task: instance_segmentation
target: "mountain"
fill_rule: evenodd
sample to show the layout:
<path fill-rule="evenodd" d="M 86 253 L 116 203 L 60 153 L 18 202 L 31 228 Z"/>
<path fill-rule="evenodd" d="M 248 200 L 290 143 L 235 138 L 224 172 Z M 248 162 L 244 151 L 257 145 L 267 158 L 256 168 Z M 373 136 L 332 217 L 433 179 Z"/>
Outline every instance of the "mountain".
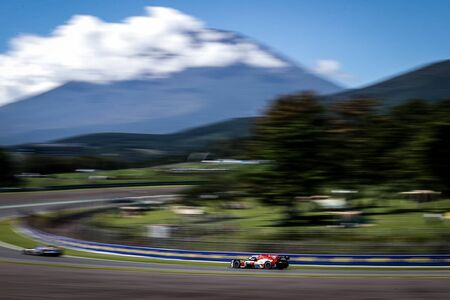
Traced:
<path fill-rule="evenodd" d="M 134 149 L 141 149 L 154 150 L 159 152 L 204 150 L 209 144 L 230 139 L 249 137 L 255 118 L 250 117 L 248 118 L 238 118 L 215 123 L 170 134 L 141 134 L 119 133 L 100 133 L 77 136 L 54 141 L 50 144 L 78 144 L 93 148 L 107 148 L 111 150 Z"/>
<path fill-rule="evenodd" d="M 137 159 L 145 159 L 153 156 L 182 153 L 187 153 L 193 151 L 204 151 L 210 146 L 223 140 L 249 137 L 255 117 L 247 117 L 245 118 L 235 118 L 169 134 L 107 133 L 96 133 L 55 140 L 47 144 L 41 145 L 21 145 L 15 149 L 36 147 L 37 151 L 77 151 L 81 149 L 89 154 L 117 154 L 126 159 L 133 157 Z M 323 96 L 324 100 L 330 102 L 360 96 L 370 96 L 380 99 L 387 105 L 394 105 L 409 99 L 420 98 L 433 101 L 450 98 L 450 89 L 447 85 L 450 81 L 450 61 L 444 61 L 423 67 L 368 87 L 337 94 Z M 212 93 L 216 89 L 222 91 L 210 99 L 212 119 L 218 116 L 226 116 L 229 112 L 222 113 L 227 103 L 225 97 L 230 92 L 220 88 L 220 83 L 213 80 L 218 86 L 208 87 Z M 196 76 L 197 81 L 202 81 L 210 79 L 205 73 L 211 75 L 216 74 L 217 70 L 201 70 L 197 69 L 190 71 L 189 75 L 179 73 L 177 81 L 180 85 L 171 89 L 171 95 L 177 88 L 182 95 L 189 95 L 193 90 L 185 89 L 181 90 L 181 77 L 186 76 L 184 80 L 188 81 L 193 78 L 195 72 L 203 72 L 203 76 Z M 149 85 L 148 80 L 122 83 L 128 88 L 134 86 L 133 90 L 138 90 L 141 85 Z M 82 83 L 72 83 L 65 86 L 67 90 L 72 84 L 77 94 L 81 92 L 83 85 L 87 85 L 86 90 L 91 91 L 91 84 Z M 254 102 L 246 103 L 241 103 L 234 101 L 230 109 L 236 107 L 238 108 L 261 105 L 256 98 Z M 197 116 L 191 123 L 207 119 L 211 116 L 204 116 L 201 112 L 188 114 L 184 123 L 189 123 L 188 117 Z M 253 74 L 246 77 L 236 77 L 242 80 L 261 76 L 261 70 L 254 69 Z M 127 127 L 136 128 L 140 125 L 151 124 L 148 120 L 141 123 L 124 124 L 123 129 Z M 233 74 L 243 74 L 252 70 L 241 66 Z M 176 121 L 182 117 L 179 116 L 165 116 L 161 119 Z M 240 85 L 237 80 L 231 89 L 235 90 Z M 274 78 L 269 78 L 267 84 L 272 86 Z M 226 73 L 224 77 L 228 81 L 233 77 Z M 160 78 L 161 82 L 156 87 L 167 84 Z M 104 101 L 98 104 L 98 109 L 105 105 Z M 241 94 L 236 92 L 237 99 L 242 99 Z M 160 124 L 161 128 L 172 124 Z M 231 72 L 232 67 L 226 69 Z M 247 95 L 254 95 L 252 91 Z M 53 112 L 49 112 L 50 118 Z M 136 102 L 136 107 L 140 103 Z M 153 127 L 155 132 L 157 127 Z"/>
<path fill-rule="evenodd" d="M 0 107 L 0 145 L 40 142 L 76 135 L 104 132 L 163 133 L 174 132 L 226 119 L 255 116 L 261 114 L 269 101 L 280 95 L 311 89 L 319 94 L 335 93 L 343 89 L 339 86 L 318 76 L 258 44 L 252 44 L 266 54 L 282 62 L 283 67 L 268 67 L 254 66 L 243 63 L 235 63 L 223 66 L 189 68 L 165 77 L 118 81 L 107 83 L 69 82 L 44 93 Z M 237 33 L 221 43 L 236 43 Z"/>
<path fill-rule="evenodd" d="M 324 98 L 330 102 L 359 97 L 368 97 L 380 100 L 385 106 L 392 106 L 408 100 L 417 99 L 422 99 L 432 101 L 450 99 L 450 60 L 439 61 L 399 75 L 372 85 L 358 89 L 345 91 Z"/>
<path fill-rule="evenodd" d="M 52 155 L 90 155 L 111 156 L 119 159 L 123 161 L 137 161 L 176 155 L 186 155 L 191 152 L 200 151 L 206 151 L 216 144 L 218 147 L 220 142 L 248 137 L 251 133 L 255 118 L 251 117 L 249 118 L 240 118 L 228 120 L 186 130 L 171 134 L 147 134 L 125 133 L 100 133 L 77 136 L 48 142 L 43 144 L 27 144 L 11 147 L 11 150 L 28 153 L 36 153 Z"/>

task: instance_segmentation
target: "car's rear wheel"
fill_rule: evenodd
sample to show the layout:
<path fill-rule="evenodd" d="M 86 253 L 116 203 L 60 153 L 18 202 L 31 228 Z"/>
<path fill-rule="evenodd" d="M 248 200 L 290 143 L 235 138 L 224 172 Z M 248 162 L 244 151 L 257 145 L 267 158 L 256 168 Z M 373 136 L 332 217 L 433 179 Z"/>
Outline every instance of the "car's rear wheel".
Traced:
<path fill-rule="evenodd" d="M 264 268 L 267 269 L 271 269 L 272 267 L 272 265 L 270 261 L 266 261 L 264 264 Z"/>
<path fill-rule="evenodd" d="M 232 264 L 233 268 L 240 268 L 240 260 L 233 260 Z"/>
<path fill-rule="evenodd" d="M 283 264 L 277 264 L 276 268 L 280 270 L 288 268 L 289 264 L 287 263 Z"/>

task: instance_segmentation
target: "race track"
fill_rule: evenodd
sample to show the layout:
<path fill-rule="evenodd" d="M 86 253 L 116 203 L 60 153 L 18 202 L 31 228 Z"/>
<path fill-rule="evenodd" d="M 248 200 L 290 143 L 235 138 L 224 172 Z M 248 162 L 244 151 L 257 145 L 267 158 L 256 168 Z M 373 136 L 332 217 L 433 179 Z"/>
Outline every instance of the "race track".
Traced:
<path fill-rule="evenodd" d="M 145 263 L 66 257 L 52 258 L 28 256 L 22 255 L 19 250 L 0 246 L 0 299 L 23 299 L 29 297 L 35 299 L 105 299 L 129 297 L 147 299 L 151 294 L 159 298 L 176 298 L 181 296 L 193 299 L 222 299 L 255 297 L 266 299 L 282 296 L 295 298 L 300 297 L 323 299 L 379 299 L 384 298 L 407 299 L 446 299 L 450 291 L 450 285 L 446 284 L 450 279 L 450 270 L 420 270 L 314 269 L 262 270 L 235 270 L 224 267 L 189 266 L 178 264 L 154 263 Z M 76 206 L 96 205 L 110 199 L 133 196 L 173 194 L 179 192 L 180 188 L 168 187 L 166 188 L 119 188 L 100 190 L 93 190 L 0 194 L 0 217 L 20 215 L 22 209 L 37 211 L 66 208 Z M 27 289 L 20 288 L 25 284 Z"/>
<path fill-rule="evenodd" d="M 119 188 L 93 189 L 89 189 L 65 191 L 26 192 L 12 193 L 0 193 L 0 219 L 25 213 L 42 211 L 82 207 L 86 207 L 100 205 L 112 200 L 128 197 L 133 197 L 159 195 L 175 194 L 183 189 L 182 187 L 175 187 L 153 187 L 149 188 L 141 187 Z"/>
<path fill-rule="evenodd" d="M 1 299 L 180 299 L 334 299 L 394 299 L 398 300 L 425 299 L 447 299 L 450 289 L 444 279 L 365 278 L 283 278 L 277 277 L 235 276 L 179 274 L 173 274 L 95 270 L 56 268 L 9 264 L 0 264 Z"/>

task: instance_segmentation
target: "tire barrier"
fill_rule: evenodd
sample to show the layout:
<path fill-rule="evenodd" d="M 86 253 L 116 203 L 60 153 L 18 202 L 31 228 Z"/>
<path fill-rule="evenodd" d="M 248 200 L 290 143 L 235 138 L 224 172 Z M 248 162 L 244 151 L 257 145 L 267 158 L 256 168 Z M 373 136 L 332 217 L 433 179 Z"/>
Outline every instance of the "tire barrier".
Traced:
<path fill-rule="evenodd" d="M 192 261 L 215 262 L 229 263 L 234 258 L 244 259 L 256 253 L 242 252 L 200 251 L 174 249 L 154 248 L 91 242 L 46 233 L 30 227 L 23 226 L 18 229 L 26 235 L 43 242 L 77 250 L 109 254 L 142 257 L 161 259 Z M 325 255 L 303 254 L 285 254 L 290 256 L 290 265 L 329 266 L 355 266 L 378 267 L 450 267 L 450 254 L 436 255 L 335 255 L 329 254 Z"/>

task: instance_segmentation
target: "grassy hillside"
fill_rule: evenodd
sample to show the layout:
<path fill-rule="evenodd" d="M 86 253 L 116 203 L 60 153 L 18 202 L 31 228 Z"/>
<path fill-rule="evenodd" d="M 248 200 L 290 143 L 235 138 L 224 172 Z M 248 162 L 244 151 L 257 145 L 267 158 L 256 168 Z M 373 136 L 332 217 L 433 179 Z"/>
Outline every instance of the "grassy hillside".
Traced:
<path fill-rule="evenodd" d="M 413 99 L 438 100 L 450 99 L 450 60 L 446 60 L 440 62 L 434 63 L 383 81 L 369 86 L 332 95 L 326 98 L 327 102 L 334 102 L 338 100 L 346 100 L 350 98 L 363 97 L 368 97 L 378 99 L 384 104 L 390 106 Z"/>
<path fill-rule="evenodd" d="M 178 133 L 170 134 L 144 134 L 122 133 L 103 133 L 84 135 L 54 141 L 53 143 L 66 143 L 82 144 L 91 147 L 98 147 L 112 149 L 126 148 L 143 149 L 159 151 L 177 151 L 196 150 L 204 148 L 209 144 L 215 142 L 232 138 L 237 138 L 246 137 L 250 135 L 253 118 L 238 118 L 183 131 Z"/>
<path fill-rule="evenodd" d="M 13 148 L 19 151 L 44 155 L 55 156 L 98 156 L 106 158 L 117 159 L 121 161 L 137 161 L 152 160 L 156 158 L 169 157 L 183 157 L 184 160 L 191 152 L 207 152 L 214 148 L 216 153 L 227 141 L 245 138 L 250 136 L 255 118 L 248 118 L 238 118 L 194 128 L 171 134 L 146 134 L 124 133 L 100 133 L 71 137 L 53 141 L 43 144 L 34 144 L 20 145 Z"/>

